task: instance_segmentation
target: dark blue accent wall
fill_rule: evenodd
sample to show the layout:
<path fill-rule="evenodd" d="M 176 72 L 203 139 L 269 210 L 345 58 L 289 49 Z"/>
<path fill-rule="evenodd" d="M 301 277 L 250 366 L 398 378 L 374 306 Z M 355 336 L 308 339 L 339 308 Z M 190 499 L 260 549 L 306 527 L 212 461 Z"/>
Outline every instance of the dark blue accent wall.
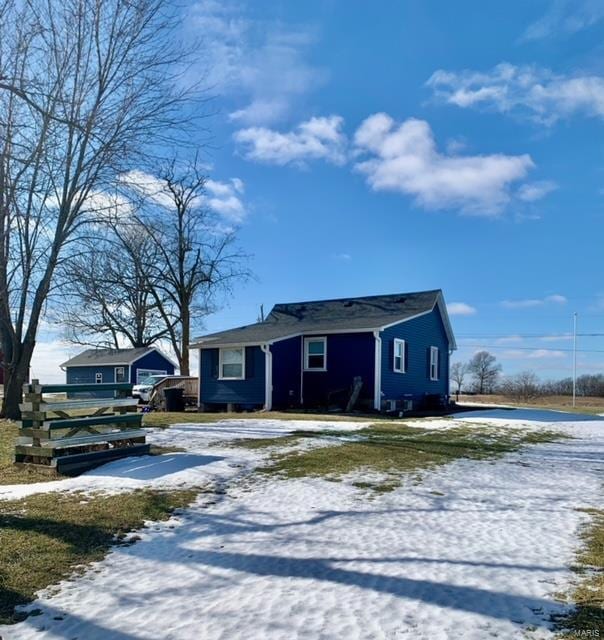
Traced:
<path fill-rule="evenodd" d="M 200 371 L 201 375 L 200 384 L 200 397 L 202 403 L 211 404 L 225 404 L 230 403 L 247 406 L 265 405 L 265 355 L 259 346 L 246 347 L 245 361 L 246 365 L 246 376 L 244 380 L 219 380 L 219 349 L 200 349 Z"/>
<path fill-rule="evenodd" d="M 271 347 L 273 365 L 272 374 L 273 393 L 272 398 L 273 408 L 279 409 L 299 407 L 301 403 L 300 397 L 301 385 L 302 353 L 302 336 L 292 338 L 276 342 Z"/>
<path fill-rule="evenodd" d="M 161 354 L 155 351 L 152 351 L 135 362 L 131 367 L 131 374 L 130 383 L 137 384 L 137 371 L 146 369 L 153 370 L 165 370 L 168 375 L 173 375 L 175 370 L 174 365 Z"/>
<path fill-rule="evenodd" d="M 330 404 L 342 404 L 343 399 L 347 399 L 347 392 L 352 386 L 354 377 L 359 376 L 363 379 L 363 384 L 359 398 L 362 403 L 372 402 L 374 391 L 374 374 L 375 340 L 372 333 L 345 333 L 327 335 L 327 371 L 303 371 L 303 405 L 309 407 L 324 407 Z M 301 357 L 292 363 L 292 367 L 301 367 Z"/>
<path fill-rule="evenodd" d="M 381 332 L 382 346 L 382 361 L 381 382 L 382 398 L 397 400 L 406 398 L 421 402 L 428 395 L 437 395 L 446 396 L 449 392 L 449 345 L 447 335 L 439 311 L 436 309 L 431 312 L 419 317 L 393 326 Z M 407 351 L 407 369 L 405 374 L 393 371 L 393 344 L 395 338 L 405 339 Z M 429 369 L 429 351 L 431 345 L 439 348 L 439 379 L 435 381 L 430 380 Z"/>

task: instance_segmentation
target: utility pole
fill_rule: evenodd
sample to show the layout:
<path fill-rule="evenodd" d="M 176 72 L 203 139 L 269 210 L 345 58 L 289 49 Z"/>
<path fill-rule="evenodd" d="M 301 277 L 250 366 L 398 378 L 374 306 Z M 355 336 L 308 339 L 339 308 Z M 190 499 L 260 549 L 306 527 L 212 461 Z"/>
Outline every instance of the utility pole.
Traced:
<path fill-rule="evenodd" d="M 576 407 L 576 388 L 577 350 L 577 312 L 574 312 L 573 317 L 573 399 L 572 404 L 573 408 Z"/>

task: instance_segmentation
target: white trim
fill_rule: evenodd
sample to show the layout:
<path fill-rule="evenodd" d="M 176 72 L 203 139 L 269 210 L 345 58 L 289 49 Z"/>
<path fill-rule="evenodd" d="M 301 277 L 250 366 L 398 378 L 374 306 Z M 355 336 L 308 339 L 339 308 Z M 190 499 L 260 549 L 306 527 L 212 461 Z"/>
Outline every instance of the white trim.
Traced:
<path fill-rule="evenodd" d="M 102 372 L 95 372 L 95 384 L 103 384 L 103 376 Z"/>
<path fill-rule="evenodd" d="M 394 372 L 403 374 L 406 373 L 406 360 L 407 342 L 403 339 L 398 338 L 394 338 L 393 343 L 393 356 L 392 367 Z M 402 352 L 399 357 L 397 354 L 397 346 L 402 344 Z M 401 368 L 396 369 L 396 362 L 397 356 L 401 361 Z"/>
<path fill-rule="evenodd" d="M 373 332 L 375 340 L 374 369 L 374 410 L 381 411 L 381 375 L 382 353 L 382 342 L 379 329 Z"/>
<path fill-rule="evenodd" d="M 201 396 L 202 398 L 202 358 L 201 349 L 199 350 L 198 359 L 198 410 L 200 410 L 202 405 Z"/>
<path fill-rule="evenodd" d="M 246 350 L 244 346 L 239 347 L 226 347 L 219 349 L 219 371 L 218 380 L 246 380 L 245 372 L 246 374 Z M 241 364 L 242 368 L 242 376 L 223 376 L 223 351 L 242 351 L 242 360 Z"/>
<path fill-rule="evenodd" d="M 272 353 L 268 344 L 263 344 L 261 348 L 265 355 L 265 398 L 264 409 L 269 412 L 272 408 L 272 396 L 273 392 L 272 379 Z"/>
<path fill-rule="evenodd" d="M 135 385 L 141 384 L 144 379 L 151 376 L 163 376 L 168 377 L 167 370 L 162 370 L 147 368 L 136 369 L 136 380 Z M 140 372 L 145 372 L 147 375 L 143 378 Z"/>
<path fill-rule="evenodd" d="M 300 334 L 300 345 L 299 343 L 300 351 L 300 358 L 301 356 L 300 365 L 300 405 L 303 406 L 304 390 L 304 348 L 303 343 L 304 337 Z"/>
<path fill-rule="evenodd" d="M 428 314 L 434 310 L 434 305 L 432 308 L 423 312 L 414 315 L 407 318 L 400 319 L 379 327 L 379 330 L 382 331 L 402 323 L 410 321 Z"/>
<path fill-rule="evenodd" d="M 429 376 L 431 381 L 439 381 L 439 364 L 440 357 L 439 348 L 435 346 L 430 346 L 430 355 L 429 372 Z M 433 374 L 433 369 L 435 366 L 435 374 Z"/>
<path fill-rule="evenodd" d="M 127 365 L 119 365 L 114 367 L 114 382 L 118 384 L 117 377 L 117 370 L 121 368 L 123 372 L 124 380 L 120 382 L 130 382 L 130 380 L 125 378 L 127 378 L 126 373 Z"/>
<path fill-rule="evenodd" d="M 327 371 L 327 338 L 324 336 L 309 336 L 304 338 L 304 347 L 303 352 L 304 356 L 303 363 L 303 372 L 323 372 Z M 324 346 L 323 353 L 323 367 L 319 368 L 309 368 L 308 363 L 309 358 L 308 345 L 311 342 L 322 342 Z M 311 355 L 317 355 L 316 353 Z"/>

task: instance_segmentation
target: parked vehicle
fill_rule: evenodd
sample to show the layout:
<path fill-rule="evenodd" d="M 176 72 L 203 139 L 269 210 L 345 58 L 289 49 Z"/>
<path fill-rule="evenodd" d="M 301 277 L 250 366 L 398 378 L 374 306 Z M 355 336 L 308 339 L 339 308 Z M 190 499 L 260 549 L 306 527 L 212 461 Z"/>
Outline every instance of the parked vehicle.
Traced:
<path fill-rule="evenodd" d="M 178 377 L 179 376 L 157 375 L 152 375 L 142 380 L 139 384 L 134 385 L 132 391 L 132 396 L 137 397 L 143 402 L 149 402 L 154 386 L 168 378 Z"/>

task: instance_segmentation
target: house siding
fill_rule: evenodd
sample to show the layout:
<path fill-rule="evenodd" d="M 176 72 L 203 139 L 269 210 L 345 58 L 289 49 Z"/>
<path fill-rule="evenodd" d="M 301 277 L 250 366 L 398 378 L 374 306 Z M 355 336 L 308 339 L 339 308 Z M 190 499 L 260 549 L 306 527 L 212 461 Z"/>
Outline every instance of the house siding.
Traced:
<path fill-rule="evenodd" d="M 405 322 L 399 323 L 380 332 L 382 342 L 381 391 L 383 400 L 393 400 L 412 399 L 416 408 L 428 401 L 427 396 L 449 396 L 449 343 L 440 313 L 436 308 L 429 313 Z M 396 338 L 406 340 L 407 366 L 405 374 L 393 371 L 393 356 L 394 342 Z M 429 352 L 431 345 L 439 348 L 439 377 L 437 381 L 430 380 L 429 367 Z"/>
<path fill-rule="evenodd" d="M 273 408 L 278 409 L 295 408 L 301 406 L 301 399 L 300 395 L 301 389 L 302 361 L 302 335 L 284 340 L 271 344 L 272 362 L 272 383 L 273 387 L 272 398 Z"/>
<path fill-rule="evenodd" d="M 372 333 L 344 333 L 336 334 L 309 336 L 304 337 L 327 337 L 327 371 L 303 371 L 303 405 L 310 408 L 315 407 L 326 407 L 330 404 L 342 404 L 347 398 L 348 391 L 352 386 L 354 377 L 361 376 L 363 383 L 359 397 L 359 403 L 371 406 L 373 401 L 374 384 L 375 340 Z M 299 357 L 292 363 L 292 367 L 303 367 L 301 352 Z"/>
<path fill-rule="evenodd" d="M 135 362 L 131 365 L 98 365 L 66 367 L 66 384 L 88 384 L 95 383 L 97 373 L 101 373 L 103 377 L 103 383 L 115 383 L 115 368 L 119 366 L 124 366 L 126 370 L 126 380 L 133 384 L 137 383 L 137 371 L 146 369 L 165 370 L 168 375 L 173 375 L 175 370 L 174 365 L 161 354 L 154 351 L 147 354 Z M 87 392 L 82 396 L 91 397 L 105 398 L 114 396 L 114 391 L 100 391 L 98 392 Z"/>
<path fill-rule="evenodd" d="M 245 360 L 246 376 L 244 380 L 218 380 L 219 368 L 219 349 L 200 349 L 200 399 L 203 404 L 236 404 L 245 407 L 251 407 L 265 404 L 265 354 L 258 345 L 245 348 Z"/>
<path fill-rule="evenodd" d="M 140 370 L 157 370 L 166 371 L 168 375 L 173 375 L 175 371 L 174 365 L 161 354 L 153 350 L 132 364 L 130 374 L 130 381 L 133 385 L 137 383 L 137 372 Z"/>

